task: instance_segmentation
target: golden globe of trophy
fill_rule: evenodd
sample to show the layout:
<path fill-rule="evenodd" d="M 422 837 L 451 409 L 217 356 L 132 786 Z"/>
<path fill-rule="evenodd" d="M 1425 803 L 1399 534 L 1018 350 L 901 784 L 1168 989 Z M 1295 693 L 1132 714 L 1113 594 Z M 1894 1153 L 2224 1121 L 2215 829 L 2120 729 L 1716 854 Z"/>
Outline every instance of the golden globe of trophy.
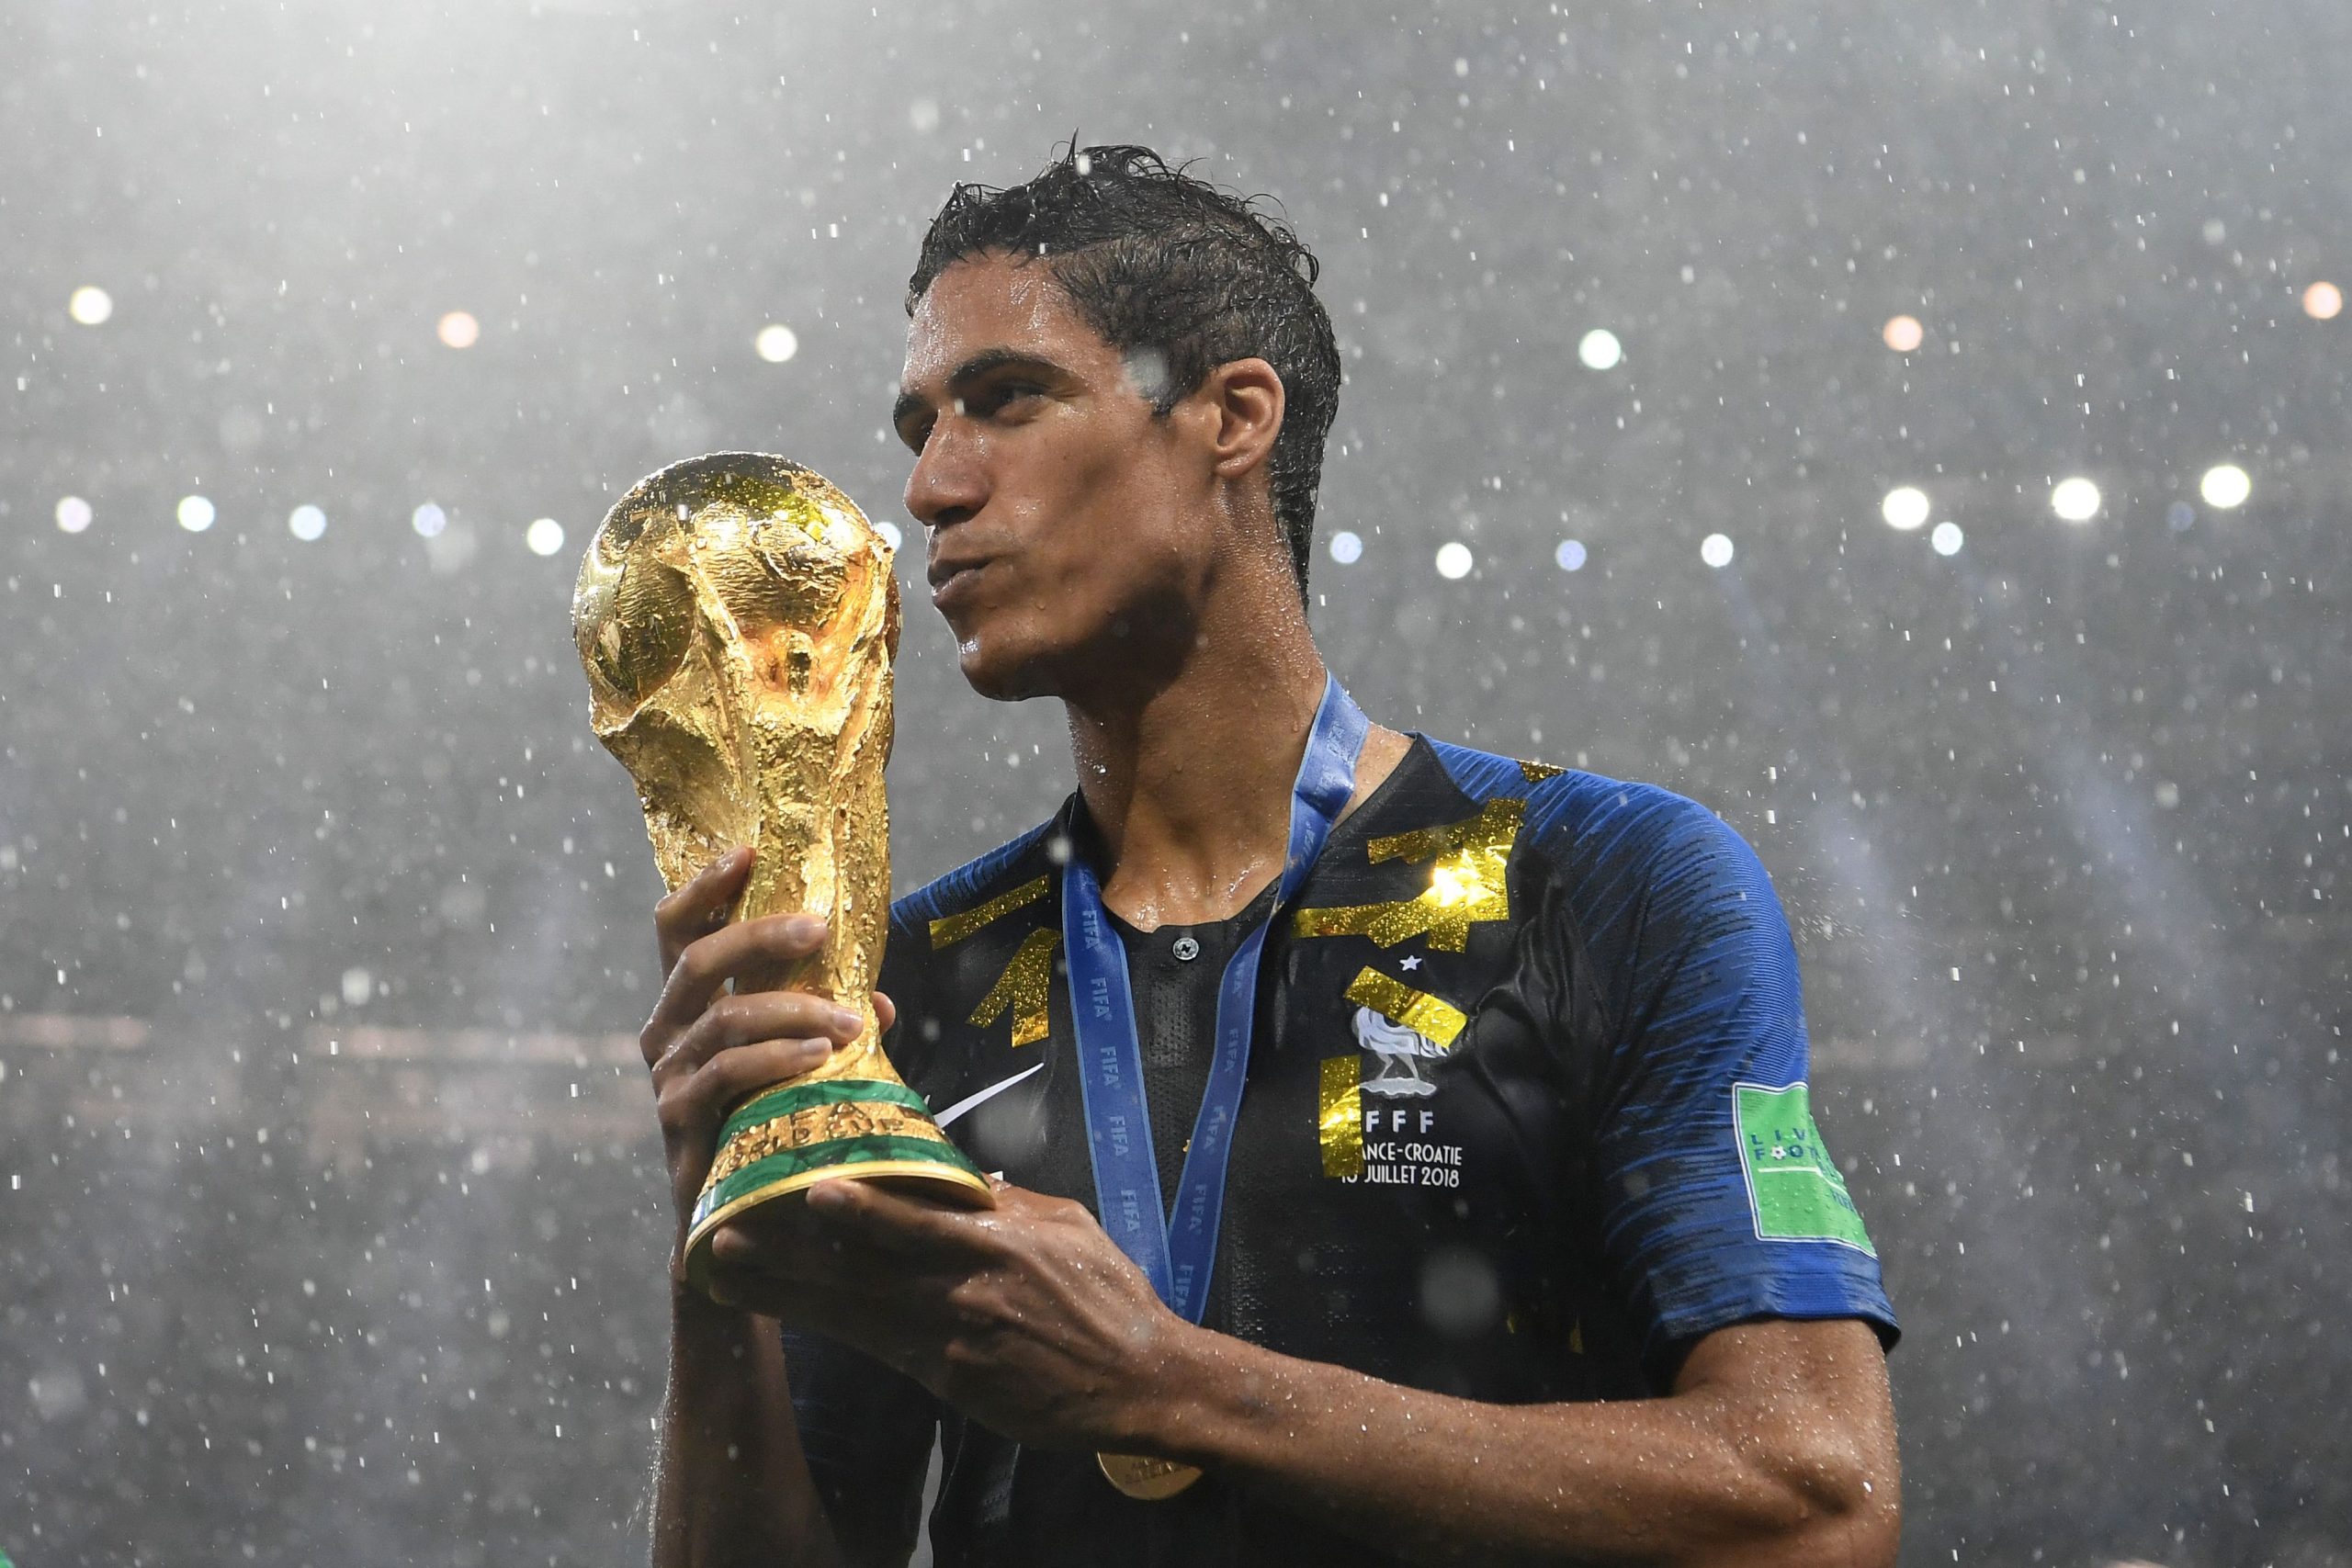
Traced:
<path fill-rule="evenodd" d="M 686 1277 L 707 1288 L 709 1238 L 718 1226 L 751 1208 L 843 1176 L 889 1179 L 969 1207 L 992 1203 L 989 1183 L 943 1133 L 882 1054 L 871 995 L 887 940 L 890 886 L 883 773 L 892 739 L 892 668 L 900 621 L 891 551 L 848 497 L 816 473 L 768 454 L 718 453 L 675 463 L 640 480 L 607 513 L 583 559 L 573 604 L 574 634 L 590 685 L 594 732 L 635 778 L 657 863 L 673 891 L 731 848 L 752 847 L 752 871 L 733 919 L 806 910 L 829 923 L 823 950 L 784 971 L 738 978 L 739 990 L 804 988 L 860 1010 L 863 1031 L 816 1070 L 754 1093 L 729 1114 L 688 1229 Z"/>

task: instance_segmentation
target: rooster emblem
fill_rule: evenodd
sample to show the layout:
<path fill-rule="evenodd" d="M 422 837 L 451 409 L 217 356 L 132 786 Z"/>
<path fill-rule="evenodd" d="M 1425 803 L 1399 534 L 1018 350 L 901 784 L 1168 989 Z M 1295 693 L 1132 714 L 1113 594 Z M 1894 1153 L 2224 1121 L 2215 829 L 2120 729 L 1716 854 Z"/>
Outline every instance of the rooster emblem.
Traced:
<path fill-rule="evenodd" d="M 1436 1093 L 1437 1085 L 1423 1075 L 1419 1063 L 1445 1055 L 1445 1047 L 1409 1026 L 1393 1022 L 1375 1009 L 1359 1006 L 1353 1015 L 1352 1029 L 1360 1046 L 1378 1057 L 1379 1073 L 1361 1082 L 1361 1093 L 1382 1098 L 1421 1098 Z"/>

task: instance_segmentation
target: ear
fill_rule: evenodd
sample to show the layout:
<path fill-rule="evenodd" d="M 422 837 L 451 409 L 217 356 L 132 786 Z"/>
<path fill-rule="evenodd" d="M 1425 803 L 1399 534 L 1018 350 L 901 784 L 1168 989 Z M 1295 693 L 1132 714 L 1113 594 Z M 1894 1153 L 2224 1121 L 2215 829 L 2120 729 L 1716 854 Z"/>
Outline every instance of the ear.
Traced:
<path fill-rule="evenodd" d="M 1282 380 L 1272 365 L 1259 356 L 1223 363 L 1210 370 L 1196 394 L 1213 419 L 1209 426 L 1213 468 L 1221 479 L 1237 479 L 1262 468 L 1269 460 L 1285 412 L 1285 393 Z"/>

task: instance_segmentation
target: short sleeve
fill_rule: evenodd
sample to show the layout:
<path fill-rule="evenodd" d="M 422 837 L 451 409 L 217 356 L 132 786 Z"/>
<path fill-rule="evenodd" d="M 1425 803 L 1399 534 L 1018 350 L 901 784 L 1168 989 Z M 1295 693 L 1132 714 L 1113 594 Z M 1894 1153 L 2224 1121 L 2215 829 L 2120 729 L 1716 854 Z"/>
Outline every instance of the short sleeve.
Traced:
<path fill-rule="evenodd" d="M 847 1560 L 859 1568 L 903 1568 L 918 1540 L 924 1479 L 939 1424 L 939 1406 L 932 1395 L 915 1382 L 833 1340 L 787 1328 L 783 1331 L 786 1375 L 802 1447 L 819 1496 Z"/>
<path fill-rule="evenodd" d="M 1625 862 L 1602 881 L 1623 891 L 1600 947 L 1614 960 L 1602 982 L 1617 994 L 1617 1031 L 1595 1153 L 1604 1243 L 1611 1278 L 1643 1331 L 1645 1366 L 1663 1384 L 1693 1341 L 1715 1329 L 1755 1318 L 1864 1318 L 1890 1347 L 1898 1332 L 1873 1246 L 1809 1112 L 1807 1043 L 1796 956 L 1785 917 L 1759 859 L 1739 835 L 1697 802 L 1652 788 L 1613 846 Z"/>

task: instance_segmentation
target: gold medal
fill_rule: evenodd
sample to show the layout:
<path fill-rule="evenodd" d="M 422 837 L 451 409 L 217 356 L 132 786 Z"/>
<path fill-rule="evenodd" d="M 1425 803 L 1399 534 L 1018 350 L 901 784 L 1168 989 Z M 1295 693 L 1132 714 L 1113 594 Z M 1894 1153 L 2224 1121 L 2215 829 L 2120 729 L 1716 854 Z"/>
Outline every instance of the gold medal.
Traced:
<path fill-rule="evenodd" d="M 1146 1456 L 1098 1452 L 1098 1463 L 1107 1480 L 1125 1495 L 1140 1500 L 1165 1500 L 1183 1492 L 1201 1478 L 1203 1472 L 1197 1466 Z"/>

